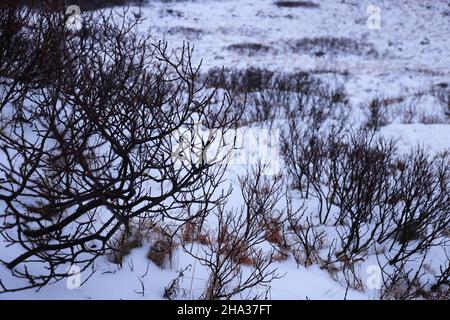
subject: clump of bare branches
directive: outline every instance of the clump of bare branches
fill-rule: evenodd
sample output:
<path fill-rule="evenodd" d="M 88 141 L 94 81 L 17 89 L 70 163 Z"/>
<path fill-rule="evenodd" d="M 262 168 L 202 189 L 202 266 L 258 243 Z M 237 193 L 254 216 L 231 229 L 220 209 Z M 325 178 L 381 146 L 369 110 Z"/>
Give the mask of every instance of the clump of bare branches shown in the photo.
<path fill-rule="evenodd" d="M 247 93 L 264 89 L 267 89 L 271 87 L 275 73 L 266 69 L 251 67 L 244 69 L 240 69 L 224 68 L 225 69 L 215 68 L 211 69 L 205 74 L 203 76 L 206 80 L 206 85 L 213 87 L 217 86 L 228 89 L 234 94 L 243 93 Z"/>
<path fill-rule="evenodd" d="M 0 54 L 1 113 L 0 144 L 0 200 L 5 207 L 0 232 L 6 242 L 22 252 L 12 260 L 3 261 L 15 276 L 28 281 L 21 288 L 12 288 L 3 283 L 1 291 L 13 291 L 28 288 L 38 288 L 68 275 L 60 268 L 66 264 L 77 264 L 84 270 L 109 249 L 108 242 L 121 230 L 128 236 L 133 219 L 165 219 L 182 222 L 205 216 L 223 201 L 223 195 L 215 196 L 214 191 L 221 182 L 226 165 L 222 160 L 227 157 L 218 151 L 234 141 L 223 141 L 214 145 L 219 156 L 209 160 L 203 156 L 218 138 L 236 125 L 239 114 L 228 112 L 234 102 L 228 92 L 209 89 L 198 83 L 199 69 L 191 63 L 192 49 L 187 45 L 175 52 L 169 50 L 166 43 L 151 41 L 149 36 L 141 36 L 135 28 L 142 21 L 125 10 L 120 23 L 112 21 L 112 13 L 101 12 L 84 16 L 82 30 L 76 31 L 65 28 L 65 15 L 40 6 L 35 10 L 19 7 L 1 10 L 0 17 L 2 54 Z M 174 138 L 179 131 L 195 133 L 198 127 L 217 133 L 206 138 L 191 133 L 189 143 L 196 146 L 197 157 L 180 158 L 179 141 Z M 188 216 L 183 209 L 188 204 L 209 203 L 208 209 Z M 33 273 L 32 265 L 44 266 L 43 272 Z"/>
<path fill-rule="evenodd" d="M 173 251 L 174 248 L 173 243 L 170 239 L 161 239 L 156 241 L 151 245 L 151 246 L 149 251 L 147 255 L 147 258 L 153 262 L 158 266 L 162 268 L 168 259 L 171 258 Z"/>
<path fill-rule="evenodd" d="M 383 280 L 382 291 L 380 295 L 380 299 L 388 299 L 403 300 L 414 299 L 422 297 L 426 294 L 426 288 L 428 281 L 425 277 L 424 264 L 426 256 L 424 255 L 419 259 L 418 266 L 412 267 L 409 260 L 404 260 L 394 266 L 394 270 L 386 271 L 386 267 L 382 267 L 382 276 Z"/>
<path fill-rule="evenodd" d="M 178 27 L 173 27 L 168 30 L 167 33 L 170 34 L 180 34 L 184 37 L 189 40 L 193 39 L 197 39 L 201 37 L 204 33 L 205 32 L 201 29 L 189 27 L 176 26 Z"/>
<path fill-rule="evenodd" d="M 180 282 L 182 282 L 185 276 L 185 272 L 191 269 L 192 267 L 193 266 L 189 265 L 188 266 L 178 272 L 178 276 L 171 281 L 167 287 L 165 287 L 164 294 L 164 298 L 166 298 L 170 300 L 172 300 L 181 295 L 182 296 L 186 296 L 187 294 L 186 290 L 182 288 Z"/>
<path fill-rule="evenodd" d="M 434 299 L 438 299 L 447 300 L 450 298 L 450 259 L 447 253 L 445 255 L 447 261 L 445 265 L 440 265 L 439 271 L 435 277 L 435 282 L 431 285 L 430 290 L 430 297 Z"/>
<path fill-rule="evenodd" d="M 279 83 L 279 87 L 282 92 L 286 90 L 292 94 L 287 103 L 284 103 L 284 114 L 288 120 L 289 127 L 296 131 L 299 128 L 304 127 L 306 131 L 319 131 L 328 125 L 343 128 L 348 115 L 349 107 L 349 100 L 346 92 L 342 86 L 328 84 L 306 73 L 296 73 L 298 74 L 289 75 L 283 78 Z"/>
<path fill-rule="evenodd" d="M 389 262 L 383 265 L 379 262 L 381 269 L 382 283 L 380 297 L 382 299 L 394 299 L 398 300 L 415 299 L 423 299 L 446 300 L 449 296 L 449 263 L 448 255 L 446 251 L 447 246 L 443 245 L 442 249 L 444 253 L 444 264 L 439 265 L 439 270 L 434 271 L 426 261 L 428 255 L 421 253 L 417 253 L 404 259 L 400 260 L 393 265 Z"/>
<path fill-rule="evenodd" d="M 323 126 L 325 122 L 336 122 L 341 125 L 347 118 L 349 102 L 346 92 L 341 86 L 328 84 L 306 72 L 282 73 L 259 68 L 250 67 L 246 69 L 211 69 L 204 76 L 207 85 L 218 86 L 229 89 L 238 100 L 246 102 L 247 107 L 240 121 L 240 125 L 247 125 L 255 123 L 268 122 L 270 128 L 276 118 L 283 116 L 295 117 L 317 128 Z"/>
<path fill-rule="evenodd" d="M 238 44 L 233 44 L 228 46 L 227 49 L 233 51 L 237 52 L 240 54 L 245 54 L 251 56 L 255 55 L 256 54 L 266 53 L 270 51 L 271 47 L 268 46 L 260 43 L 236 43 Z"/>
<path fill-rule="evenodd" d="M 287 229 L 284 234 L 285 246 L 292 252 L 297 264 L 307 267 L 320 262 L 321 259 L 320 252 L 325 246 L 326 240 L 326 232 L 320 229 L 320 226 L 315 225 L 313 217 L 307 214 L 307 208 L 303 205 L 298 209 L 293 211 L 291 201 L 288 197 L 287 206 L 287 215 L 286 219 L 287 223 Z"/>
<path fill-rule="evenodd" d="M 378 56 L 378 53 L 373 45 L 364 41 L 359 41 L 351 38 L 339 37 L 321 36 L 323 37 L 305 38 L 289 43 L 292 49 L 298 52 L 309 54 L 313 54 L 319 57 L 326 55 L 333 55 L 348 54 L 370 56 Z"/>
<path fill-rule="evenodd" d="M 378 97 L 376 97 L 369 102 L 366 108 L 368 112 L 368 119 L 366 123 L 366 126 L 368 129 L 377 130 L 389 123 L 388 119 L 387 110 L 387 106 L 386 101 Z"/>
<path fill-rule="evenodd" d="M 95 10 L 104 9 L 116 6 L 131 6 L 129 5 L 142 6 L 146 0 L 78 0 L 76 4 L 85 10 Z M 31 6 L 38 7 L 43 6 L 50 9 L 55 10 L 64 11 L 72 2 L 65 0 L 46 0 L 42 1 L 28 0 L 3 0 L 0 5 L 11 6 L 17 5 L 24 6 Z"/>
<path fill-rule="evenodd" d="M 392 238 L 401 244 L 400 251 L 404 253 L 410 249 L 414 252 L 429 247 L 436 239 L 441 238 L 449 222 L 445 203 L 448 199 L 449 177 L 448 153 L 432 157 L 419 148 L 406 156 L 397 155 L 395 141 L 376 138 L 372 132 L 364 131 L 348 135 L 337 134 L 334 130 L 327 134 L 301 131 L 293 124 L 290 128 L 290 135 L 284 138 L 282 152 L 287 164 L 294 185 L 308 196 L 316 197 L 319 201 L 319 222 L 324 223 L 330 222 L 338 228 L 342 245 L 341 254 L 355 254 L 365 252 L 374 240 L 381 244 Z M 420 238 L 416 249 L 412 249 L 412 243 Z M 397 253 L 393 261 L 398 259 L 402 253 Z M 333 208 L 339 209 L 332 215 Z M 301 141 L 300 136 L 307 137 Z"/>
<path fill-rule="evenodd" d="M 445 86 L 440 86 L 431 91 L 435 97 L 436 97 L 442 107 L 445 114 L 449 117 L 450 117 L 450 90 L 447 85 Z"/>
<path fill-rule="evenodd" d="M 129 231 L 121 230 L 116 237 L 114 237 L 109 241 L 108 245 L 111 249 L 109 255 L 110 260 L 114 263 L 119 264 L 121 267 L 125 256 L 127 256 L 131 251 L 131 250 L 142 246 L 143 240 L 143 235 L 137 230 L 132 226 Z"/>
<path fill-rule="evenodd" d="M 272 244 L 272 249 L 267 251 L 260 245 L 273 239 L 267 237 L 268 233 L 267 222 L 272 221 L 279 221 L 281 214 L 274 209 L 281 196 L 281 179 L 277 176 L 272 180 L 263 175 L 265 166 L 259 165 L 249 173 L 240 179 L 242 193 L 245 204 L 239 211 L 226 211 L 222 205 L 214 212 L 217 227 L 209 242 L 196 251 L 190 243 L 183 243 L 185 250 L 207 268 L 209 275 L 206 291 L 202 294 L 202 298 L 210 300 L 221 299 L 227 299 L 244 294 L 248 297 L 252 294 L 252 290 L 267 286 L 275 279 L 279 277 L 273 264 L 276 260 L 276 244 Z"/>
<path fill-rule="evenodd" d="M 448 151 L 432 156 L 419 147 L 406 154 L 398 154 L 395 141 L 381 138 L 371 130 L 359 130 L 355 132 L 342 133 L 332 129 L 325 131 L 303 124 L 293 117 L 288 128 L 283 134 L 281 151 L 292 183 L 304 198 L 315 198 L 318 204 L 317 217 L 301 214 L 298 219 L 288 218 L 291 228 L 305 249 L 300 261 L 305 265 L 318 262 L 338 280 L 339 274 L 343 275 L 346 286 L 361 290 L 361 282 L 356 271 L 358 266 L 371 251 L 382 248 L 388 268 L 384 269 L 387 275 L 386 290 L 395 297 L 411 298 L 428 294 L 427 283 L 418 278 L 425 278 L 417 264 L 411 267 L 411 260 L 424 258 L 432 247 L 445 247 L 448 243 L 446 233 L 450 224 L 449 204 L 450 171 Z M 312 231 L 320 230 L 320 226 L 332 226 L 337 233 L 330 241 L 328 257 L 321 257 L 310 244 L 318 235 Z M 307 247 L 316 254 L 308 253 Z"/>

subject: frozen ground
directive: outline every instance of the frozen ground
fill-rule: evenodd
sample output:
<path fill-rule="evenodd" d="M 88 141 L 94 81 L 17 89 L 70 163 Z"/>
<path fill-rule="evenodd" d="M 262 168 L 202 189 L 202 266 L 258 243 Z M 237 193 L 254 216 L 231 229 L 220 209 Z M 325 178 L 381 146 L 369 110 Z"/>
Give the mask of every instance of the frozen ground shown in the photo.
<path fill-rule="evenodd" d="M 358 124 L 364 120 L 364 102 L 377 95 L 389 97 L 409 97 L 420 91 L 424 93 L 418 107 L 420 113 L 441 116 L 441 110 L 428 93 L 435 85 L 450 82 L 450 3 L 444 0 L 422 1 L 353 1 L 317 0 L 319 8 L 280 8 L 271 0 L 240 0 L 234 1 L 189 0 L 164 2 L 153 1 L 141 10 L 141 15 L 148 18 L 141 27 L 142 31 L 150 30 L 155 39 L 165 38 L 173 47 L 180 46 L 185 40 L 195 44 L 194 58 L 198 62 L 202 59 L 202 70 L 223 66 L 240 68 L 257 67 L 286 72 L 305 70 L 319 75 L 328 81 L 335 81 L 344 85 L 351 99 L 353 121 Z M 179 298 L 194 298 L 201 292 L 207 280 L 207 272 L 181 249 L 176 251 L 172 264 L 161 269 L 145 258 L 149 245 L 131 251 L 121 268 L 103 258 L 97 260 L 95 274 L 80 289 L 68 290 L 65 280 L 38 291 L 25 291 L 0 295 L 0 299 L 159 299 L 163 297 L 164 289 L 177 275 L 179 270 L 189 267 L 180 286 L 187 292 Z M 371 299 L 377 297 L 374 290 L 349 290 L 316 265 L 307 268 L 297 265 L 292 257 L 276 265 L 282 278 L 273 282 L 268 294 L 269 299 Z M 420 123 L 415 119 L 406 123 L 400 119 L 396 120 L 381 129 L 381 134 L 399 139 L 400 149 L 406 151 L 417 145 L 424 145 L 433 153 L 450 147 L 450 125 L 444 120 L 437 123 Z M 317 37 L 343 37 L 370 44 L 375 51 L 369 54 L 319 54 L 293 49 L 293 44 L 302 39 Z M 366 11 L 369 4 L 375 4 L 381 8 L 381 30 L 369 30 L 366 25 L 368 15 Z M 237 184 L 237 174 L 243 171 L 239 167 L 233 166 L 229 168 L 228 183 Z M 14 281 L 5 267 L 0 266 L 0 278 Z M 234 49 L 241 44 L 257 44 L 251 49 L 242 51 Z M 233 194 L 231 204 L 238 205 L 240 200 L 238 195 Z M 361 278 L 366 279 L 365 269 L 361 267 Z M 443 256 L 435 256 L 436 263 L 441 262 Z M 141 283 L 145 289 L 143 293 Z"/>

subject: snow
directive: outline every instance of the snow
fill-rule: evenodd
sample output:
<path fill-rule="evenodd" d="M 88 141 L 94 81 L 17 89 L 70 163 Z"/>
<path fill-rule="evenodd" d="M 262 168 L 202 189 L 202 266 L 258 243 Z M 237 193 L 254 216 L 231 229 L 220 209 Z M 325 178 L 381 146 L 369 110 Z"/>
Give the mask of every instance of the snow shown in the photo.
<path fill-rule="evenodd" d="M 425 91 L 425 96 L 420 103 L 420 109 L 441 116 L 442 112 L 429 93 L 434 84 L 450 82 L 450 43 L 448 36 L 450 32 L 449 18 L 443 14 L 450 9 L 447 0 L 424 1 L 376 1 L 381 8 L 382 25 L 380 30 L 369 30 L 366 26 L 366 9 L 373 1 L 353 1 L 317 0 L 321 8 L 279 8 L 270 0 L 231 0 L 227 1 L 198 0 L 164 3 L 152 0 L 140 13 L 148 19 L 140 26 L 142 32 L 150 31 L 155 39 L 165 38 L 173 48 L 188 40 L 195 45 L 194 58 L 197 63 L 202 59 L 202 70 L 224 66 L 243 68 L 254 66 L 273 70 L 290 72 L 304 70 L 315 72 L 322 70 L 349 71 L 346 77 L 330 74 L 320 75 L 325 79 L 343 83 L 351 98 L 352 110 L 351 115 L 356 123 L 363 123 L 365 115 L 361 104 L 378 95 L 393 97 L 410 96 L 418 90 Z M 80 289 L 69 290 L 66 281 L 61 281 L 37 292 L 30 290 L 0 295 L 0 299 L 163 299 L 164 290 L 177 275 L 179 271 L 189 266 L 181 285 L 187 292 L 184 298 L 198 298 L 208 278 L 207 270 L 181 249 L 176 249 L 172 263 L 167 263 L 162 270 L 146 258 L 149 247 L 147 242 L 143 247 L 135 249 L 125 258 L 122 268 L 109 262 L 104 256 L 95 262 L 96 272 Z M 346 293 L 346 288 L 316 264 L 307 268 L 297 265 L 290 256 L 286 261 L 278 262 L 275 266 L 284 277 L 272 282 L 270 292 L 270 299 L 371 299 L 377 295 L 372 290 L 359 291 L 351 289 Z M 419 144 L 434 153 L 450 148 L 450 125 L 446 119 L 437 124 L 409 123 L 397 119 L 391 123 L 381 128 L 380 135 L 397 139 L 400 150 L 406 152 Z M 312 38 L 322 36 L 345 37 L 373 44 L 379 56 L 353 55 L 342 55 L 318 57 L 289 49 L 289 44 L 307 37 Z M 271 48 L 266 52 L 257 52 L 250 56 L 226 48 L 232 44 L 257 43 Z M 230 166 L 227 177 L 227 185 L 238 186 L 237 175 L 245 172 L 246 165 L 238 164 Z M 12 286 L 19 283 L 4 266 L 0 266 L 0 279 Z M 237 207 L 242 203 L 238 189 L 231 195 L 229 203 Z M 194 35 L 176 32 L 177 28 L 191 28 L 197 30 Z M 365 267 L 376 262 L 372 255 L 361 269 L 364 275 Z M 442 254 L 436 251 L 433 260 L 442 262 Z M 1 247 L 2 255 L 8 251 L 8 256 L 14 254 Z M 90 274 L 86 271 L 82 276 L 82 281 Z M 142 293 L 141 281 L 145 289 Z"/>
<path fill-rule="evenodd" d="M 391 124 L 381 128 L 381 134 L 386 137 L 390 137 L 398 140 L 398 146 L 402 151 L 406 152 L 410 151 L 411 148 L 419 146 L 425 147 L 430 153 L 436 153 L 446 149 L 450 149 L 450 125 L 440 124 L 429 125 L 421 124 Z"/>

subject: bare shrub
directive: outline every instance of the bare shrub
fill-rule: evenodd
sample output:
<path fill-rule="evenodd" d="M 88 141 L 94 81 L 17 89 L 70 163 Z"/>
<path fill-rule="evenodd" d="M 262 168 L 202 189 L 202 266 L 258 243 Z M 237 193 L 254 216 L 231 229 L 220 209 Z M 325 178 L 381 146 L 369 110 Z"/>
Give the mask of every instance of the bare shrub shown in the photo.
<path fill-rule="evenodd" d="M 279 277 L 273 264 L 279 257 L 275 255 L 276 251 L 273 249 L 268 251 L 259 246 L 267 240 L 267 222 L 277 220 L 279 216 L 273 208 L 279 199 L 280 187 L 279 177 L 272 182 L 263 176 L 264 166 L 259 165 L 241 179 L 241 188 L 245 204 L 241 209 L 235 212 L 226 210 L 222 207 L 217 208 L 215 215 L 217 223 L 216 231 L 210 233 L 215 235 L 210 242 L 201 248 L 200 253 L 193 250 L 192 246 L 184 243 L 183 248 L 209 270 L 209 277 L 206 290 L 201 297 L 208 300 L 225 299 L 230 299 L 245 292 L 247 298 L 251 295 L 253 290 L 269 285 L 271 281 Z M 259 296 L 259 292 L 254 295 Z"/>
<path fill-rule="evenodd" d="M 183 280 L 185 276 L 185 272 L 191 268 L 192 266 L 190 265 L 185 268 L 179 271 L 178 276 L 170 282 L 170 283 L 164 290 L 164 294 L 163 296 L 169 300 L 172 300 L 176 298 L 181 295 L 182 296 L 186 296 L 187 294 L 187 290 L 183 289 L 180 285 L 180 281 L 182 281 Z"/>
<path fill-rule="evenodd" d="M 311 129 L 308 134 L 293 125 L 284 139 L 282 151 L 292 180 L 304 195 L 316 197 L 319 203 L 318 214 L 319 223 L 331 222 L 337 228 L 339 249 L 335 253 L 338 258 L 345 256 L 352 260 L 358 259 L 366 255 L 366 251 L 376 242 L 387 245 L 390 264 L 396 264 L 418 253 L 425 253 L 430 247 L 442 244 L 450 221 L 447 204 L 449 200 L 449 167 L 448 152 L 432 157 L 420 149 L 403 156 L 397 155 L 394 141 L 375 138 L 371 132 L 363 131 L 355 134 L 343 135 L 332 131 L 328 134 L 320 135 Z M 336 208 L 333 215 L 331 208 Z"/>
<path fill-rule="evenodd" d="M 368 113 L 368 119 L 366 123 L 366 128 L 374 130 L 378 130 L 389 123 L 388 119 L 387 110 L 387 103 L 378 97 L 371 100 L 365 108 Z"/>
<path fill-rule="evenodd" d="M 85 15 L 83 28 L 78 33 L 65 28 L 63 12 L 54 12 L 43 8 L 33 14 L 33 19 L 24 19 L 28 9 L 2 13 L 0 25 L 5 26 L 12 20 L 12 27 L 25 34 L 26 44 L 14 33 L 2 34 L 12 56 L 22 57 L 24 64 L 10 62 L 6 56 L 1 56 L 0 66 L 9 65 L 9 72 L 0 74 L 0 81 L 5 89 L 2 94 L 2 127 L 0 131 L 1 174 L 0 199 L 5 206 L 0 231 L 6 242 L 22 253 L 8 261 L 2 261 L 15 276 L 30 282 L 19 288 L 10 288 L 3 284 L 2 291 L 12 291 L 29 288 L 37 288 L 68 276 L 61 266 L 76 263 L 84 270 L 108 250 L 108 242 L 121 230 L 128 230 L 133 219 L 164 219 L 185 222 L 205 215 L 221 202 L 222 195 L 213 195 L 221 181 L 226 166 L 219 158 L 208 162 L 201 156 L 197 162 L 184 160 L 174 156 L 177 145 L 172 136 L 180 129 L 195 131 L 194 124 L 199 122 L 204 129 L 224 133 L 236 124 L 237 119 L 228 112 L 233 101 L 228 92 L 209 89 L 198 83 L 199 69 L 191 64 L 192 49 L 186 46 L 172 53 L 164 42 L 154 43 L 139 34 L 135 27 L 140 22 L 139 18 L 125 19 L 124 24 L 114 24 L 109 13 L 101 12 L 95 16 Z M 182 209 L 188 204 L 209 203 L 209 208 L 188 216 Z M 201 141 L 202 154 L 214 142 L 215 136 Z M 28 270 L 45 270 L 34 274 Z M 27 58 L 18 53 L 23 49 Z M 31 268 L 37 264 L 44 268 Z M 33 32 L 28 38 L 27 29 Z M 229 142 L 222 141 L 220 148 Z"/>
<path fill-rule="evenodd" d="M 382 267 L 382 276 L 383 280 L 382 291 L 380 295 L 380 299 L 410 300 L 422 297 L 426 294 L 426 289 L 428 282 L 425 277 L 424 264 L 425 260 L 425 256 L 423 256 L 418 264 L 415 268 L 409 266 L 409 260 L 404 260 L 394 266 L 393 270 L 386 271 L 386 267 Z"/>
<path fill-rule="evenodd" d="M 264 175 L 267 166 L 260 163 L 254 167 L 245 175 L 238 178 L 241 186 L 241 191 L 246 211 L 247 219 L 252 220 L 257 219 L 259 224 L 267 231 L 270 236 L 272 232 L 279 230 L 282 223 L 282 213 L 276 207 L 280 200 L 283 194 L 282 187 L 282 178 L 281 173 L 270 178 Z"/>
<path fill-rule="evenodd" d="M 393 238 L 389 245 L 390 264 L 394 264 L 415 254 L 425 252 L 432 246 L 440 244 L 450 221 L 445 203 L 448 203 L 449 174 L 448 155 L 443 155 L 432 158 L 422 150 L 417 150 L 403 157 L 395 157 L 395 147 L 392 141 L 380 141 L 372 143 L 364 137 L 352 139 L 349 148 L 342 152 L 344 159 L 338 160 L 331 171 L 328 187 L 333 188 L 333 202 L 340 208 L 336 221 L 342 245 L 341 251 L 336 254 L 352 256 L 364 253 L 375 240 L 381 244 Z"/>
<path fill-rule="evenodd" d="M 109 8 L 117 6 L 127 6 L 131 5 L 142 6 L 147 0 L 78 0 L 76 5 L 80 6 L 83 10 L 96 10 Z M 46 0 L 42 1 L 26 0 L 3 0 L 1 4 L 10 5 L 25 5 L 37 7 L 44 6 L 55 11 L 65 11 L 68 5 L 68 1 L 62 0 Z"/>
<path fill-rule="evenodd" d="M 348 54 L 352 55 L 375 56 L 375 58 L 378 54 L 374 46 L 368 43 L 358 41 L 351 38 L 335 37 L 318 37 L 314 38 L 304 38 L 299 40 L 287 42 L 291 49 L 304 54 L 313 54 L 318 57 L 326 55 L 337 55 Z"/>
<path fill-rule="evenodd" d="M 312 128 L 301 129 L 294 118 L 289 124 L 289 131 L 283 131 L 281 138 L 281 148 L 280 150 L 295 188 L 299 190 L 302 196 L 308 198 L 310 195 L 310 190 L 314 187 L 319 194 L 322 189 L 315 188 L 320 185 L 320 175 L 322 171 L 323 162 L 325 159 L 325 146 Z"/>
<path fill-rule="evenodd" d="M 332 74 L 342 76 L 346 78 L 347 79 L 350 75 L 350 74 L 349 70 L 343 69 L 345 70 L 334 69 L 336 68 L 330 68 L 318 67 L 310 71 L 313 74 L 317 74 L 321 75 L 326 74 Z"/>
<path fill-rule="evenodd" d="M 274 72 L 264 69 L 251 67 L 244 69 L 228 69 L 230 68 L 221 69 L 217 68 L 211 69 L 204 75 L 206 85 L 213 87 L 219 86 L 220 87 L 229 89 L 234 95 L 247 93 L 271 88 L 274 75 Z"/>
<path fill-rule="evenodd" d="M 377 207 L 382 200 L 383 193 L 388 186 L 390 170 L 389 165 L 395 149 L 394 142 L 381 139 L 374 139 L 370 134 L 363 132 L 356 135 L 350 136 L 348 142 L 343 143 L 337 142 L 330 144 L 330 154 L 333 155 L 328 162 L 327 170 L 328 178 L 326 182 L 327 187 L 332 190 L 330 200 L 339 207 L 339 212 L 334 223 L 340 226 L 339 230 L 342 243 L 342 250 L 338 255 L 345 254 L 351 256 L 362 252 L 370 246 L 374 233 L 378 225 L 371 226 Z"/>
<path fill-rule="evenodd" d="M 152 244 L 148 252 L 147 257 L 147 258 L 153 262 L 158 266 L 159 266 L 161 269 L 164 265 L 172 255 L 174 247 L 173 242 L 169 239 L 159 239 Z"/>
<path fill-rule="evenodd" d="M 201 249 L 202 253 L 197 253 L 184 243 L 185 250 L 209 270 L 209 277 L 206 290 L 201 297 L 208 300 L 225 299 L 229 299 L 245 291 L 268 285 L 273 279 L 277 278 L 276 270 L 271 266 L 275 260 L 272 253 L 266 253 L 257 246 L 264 241 L 264 230 L 255 222 L 250 221 L 244 217 L 246 212 L 242 211 L 235 214 L 231 212 L 226 212 L 222 209 L 217 209 L 216 213 L 218 224 L 216 236 L 211 242 Z M 243 267 L 249 268 L 249 272 L 244 272 Z"/>
<path fill-rule="evenodd" d="M 143 235 L 135 228 L 129 228 L 132 230 L 122 230 L 119 235 L 115 237 L 109 241 L 108 246 L 111 252 L 110 252 L 108 257 L 110 261 L 121 266 L 122 267 L 123 260 L 131 251 L 131 250 L 142 246 L 143 242 Z"/>
<path fill-rule="evenodd" d="M 448 300 L 450 297 L 450 258 L 446 253 L 446 258 L 447 260 L 446 265 L 440 266 L 439 273 L 435 277 L 435 282 L 431 285 L 430 290 L 430 298 L 435 299 Z"/>
<path fill-rule="evenodd" d="M 417 108 L 417 104 L 405 101 L 405 102 L 400 105 L 400 111 L 397 113 L 400 115 L 400 119 L 401 123 L 405 124 L 409 124 L 413 123 L 415 118 L 418 113 Z"/>
<path fill-rule="evenodd" d="M 240 43 L 236 44 L 228 45 L 227 49 L 233 51 L 234 51 L 240 54 L 245 54 L 251 56 L 252 56 L 256 54 L 267 53 L 271 48 L 270 46 L 264 45 L 260 43 Z"/>
<path fill-rule="evenodd" d="M 318 79 L 305 72 L 287 73 L 280 73 L 258 68 L 248 68 L 246 69 L 211 69 L 207 74 L 203 75 L 207 85 L 212 86 L 216 85 L 222 88 L 228 88 L 235 98 L 246 102 L 246 109 L 240 120 L 240 124 L 244 125 L 266 121 L 271 125 L 276 118 L 287 115 L 289 117 L 295 116 L 319 127 L 328 120 L 336 121 L 342 124 L 345 120 L 348 110 L 349 100 L 343 87 L 327 85 Z"/>
<path fill-rule="evenodd" d="M 227 86 L 234 95 L 247 106 L 240 120 L 240 125 L 246 125 L 258 122 L 267 121 L 273 121 L 277 114 L 280 107 L 282 96 L 281 92 L 275 89 L 274 80 L 274 74 L 268 70 L 249 68 L 249 69 L 227 72 L 226 77 Z"/>
<path fill-rule="evenodd" d="M 204 245 L 208 244 L 211 240 L 209 233 L 204 232 L 203 233 L 201 229 L 202 227 L 202 223 L 200 222 L 189 221 L 182 229 L 182 236 L 181 234 L 182 241 L 186 243 L 191 242 L 199 242 L 199 243 Z"/>
<path fill-rule="evenodd" d="M 390 236 L 401 245 L 392 251 L 392 255 L 389 260 L 392 265 L 412 256 L 417 253 L 425 253 L 431 246 L 441 245 L 445 240 L 445 233 L 450 224 L 448 204 L 450 200 L 450 175 L 449 156 L 448 152 L 431 157 L 422 150 L 418 149 L 400 160 L 394 177 L 388 201 L 402 208 L 394 211 L 385 227 L 385 233 L 379 236 L 378 243 L 384 243 Z M 393 249 L 394 243 L 389 248 Z"/>
<path fill-rule="evenodd" d="M 268 221 L 264 221 L 263 224 L 264 224 L 265 232 L 264 238 L 269 242 L 275 245 L 281 246 L 283 245 L 282 234 L 282 222 L 278 219 L 273 218 Z"/>
<path fill-rule="evenodd" d="M 433 272 L 431 266 L 426 263 L 427 255 L 423 253 L 419 253 L 414 256 L 410 256 L 397 262 L 393 266 L 389 263 L 381 266 L 382 274 L 382 290 L 380 296 L 381 299 L 394 299 L 398 300 L 417 299 L 422 299 L 445 300 L 449 298 L 449 270 L 448 257 L 445 244 L 442 248 L 445 253 L 447 260 L 440 268 L 437 273 Z M 434 273 L 434 276 L 430 275 Z"/>
<path fill-rule="evenodd" d="M 296 260 L 297 264 L 307 267 L 317 263 L 321 260 L 319 253 L 324 248 L 326 240 L 326 235 L 325 231 L 321 230 L 319 226 L 314 225 L 312 217 L 306 215 L 307 208 L 302 207 L 294 212 L 292 209 L 291 200 L 288 200 L 287 207 L 287 224 L 288 228 L 284 235 L 284 239 L 286 247 L 293 252 L 294 259 Z"/>
<path fill-rule="evenodd" d="M 445 114 L 449 117 L 450 117 L 450 89 L 447 87 L 438 86 L 432 90 L 433 95 L 437 98 Z"/>
<path fill-rule="evenodd" d="M 333 87 L 321 81 L 306 74 L 298 74 L 291 78 L 290 82 L 283 84 L 290 86 L 293 96 L 285 106 L 284 110 L 289 122 L 289 128 L 295 131 L 300 124 L 306 124 L 306 131 L 317 132 L 328 124 L 333 127 L 342 129 L 348 116 L 349 106 L 349 102 L 346 91 L 341 87 Z"/>
<path fill-rule="evenodd" d="M 362 292 L 363 292 L 365 288 L 362 280 L 357 269 L 357 265 L 356 263 L 352 263 L 350 264 L 345 264 L 342 271 L 345 283 L 346 291 L 345 299 L 346 299 L 349 288 Z"/>
<path fill-rule="evenodd" d="M 167 33 L 173 35 L 175 34 L 182 35 L 188 39 L 188 40 L 200 38 L 204 33 L 205 32 L 201 29 L 189 27 L 177 26 L 178 27 L 173 27 L 168 30 Z"/>

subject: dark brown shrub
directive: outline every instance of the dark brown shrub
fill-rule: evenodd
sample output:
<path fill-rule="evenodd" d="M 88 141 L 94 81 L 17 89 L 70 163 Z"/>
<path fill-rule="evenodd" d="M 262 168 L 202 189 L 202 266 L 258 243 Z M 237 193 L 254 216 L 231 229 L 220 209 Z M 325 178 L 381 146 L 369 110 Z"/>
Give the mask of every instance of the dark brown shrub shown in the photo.
<path fill-rule="evenodd" d="M 279 7 L 284 8 L 318 8 L 321 6 L 318 4 L 313 2 L 307 1 L 276 1 L 274 4 Z"/>
<path fill-rule="evenodd" d="M 147 258 L 153 262 L 162 269 L 164 265 L 172 255 L 173 251 L 173 242 L 166 239 L 161 239 L 156 241 L 151 245 L 151 246 L 147 255 Z"/>

